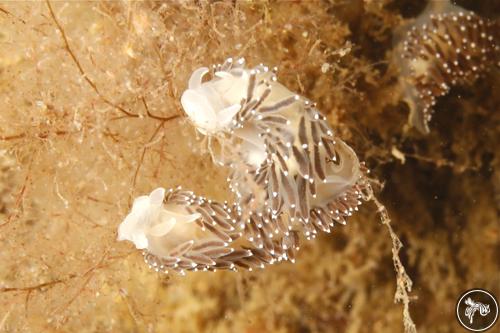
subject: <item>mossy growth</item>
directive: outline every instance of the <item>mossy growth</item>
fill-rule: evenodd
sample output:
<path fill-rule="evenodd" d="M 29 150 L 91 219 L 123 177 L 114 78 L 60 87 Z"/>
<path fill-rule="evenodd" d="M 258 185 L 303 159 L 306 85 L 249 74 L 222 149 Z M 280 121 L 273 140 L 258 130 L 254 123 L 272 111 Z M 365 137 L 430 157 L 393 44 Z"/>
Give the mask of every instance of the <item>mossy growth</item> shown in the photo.
<path fill-rule="evenodd" d="M 341 137 L 354 148 L 382 186 L 375 186 L 376 195 L 387 208 L 394 230 L 402 240 L 401 260 L 414 282 L 410 310 L 420 332 L 450 332 L 458 330 L 454 312 L 456 299 L 466 288 L 481 287 L 500 295 L 498 270 L 500 182 L 497 128 L 499 113 L 498 81 L 494 75 L 483 77 L 473 87 L 457 88 L 438 102 L 430 135 L 424 136 L 405 126 L 408 112 L 398 80 L 400 72 L 393 60 L 397 30 L 418 15 L 418 8 L 407 8 L 404 1 L 329 1 L 315 2 L 245 1 L 141 2 L 0 2 L 0 329 L 7 332 L 400 332 L 404 330 L 402 307 L 394 303 L 395 282 L 391 239 L 379 218 L 379 206 L 367 202 L 349 224 L 304 245 L 295 264 L 274 265 L 262 271 L 242 273 L 223 272 L 190 274 L 186 277 L 156 275 L 143 262 L 140 253 L 129 244 L 116 242 L 116 228 L 129 209 L 132 199 L 158 186 L 173 187 L 177 184 L 222 201 L 230 196 L 225 181 L 227 170 L 214 166 L 182 113 L 179 99 L 194 68 L 219 62 L 229 56 L 244 56 L 250 64 L 262 63 L 279 67 L 279 81 L 315 102 Z"/>

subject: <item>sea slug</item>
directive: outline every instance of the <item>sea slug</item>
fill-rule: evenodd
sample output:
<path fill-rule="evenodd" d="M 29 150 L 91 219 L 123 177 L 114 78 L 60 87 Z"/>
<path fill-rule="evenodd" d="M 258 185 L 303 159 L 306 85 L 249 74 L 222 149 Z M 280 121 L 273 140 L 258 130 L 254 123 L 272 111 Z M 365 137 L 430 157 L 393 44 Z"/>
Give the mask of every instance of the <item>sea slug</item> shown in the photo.
<path fill-rule="evenodd" d="M 189 119 L 198 131 L 207 138 L 208 146 L 214 161 L 229 168 L 228 182 L 234 194 L 233 203 L 220 204 L 185 191 L 157 189 L 150 196 L 137 198 L 133 209 L 120 228 L 129 232 L 120 234 L 119 240 L 132 240 L 137 247 L 144 249 L 146 262 L 158 270 L 204 270 L 245 268 L 250 269 L 283 260 L 293 260 L 299 247 L 299 233 L 312 240 L 320 231 L 329 232 L 336 223 L 345 224 L 347 217 L 357 210 L 369 186 L 366 176 L 368 171 L 350 147 L 336 136 L 324 117 L 312 102 L 292 92 L 277 81 L 276 72 L 263 65 L 248 69 L 243 59 L 234 60 L 230 57 L 221 65 L 215 65 L 211 69 L 204 67 L 195 70 L 189 81 L 188 88 L 181 97 L 181 103 Z"/>
<path fill-rule="evenodd" d="M 499 36 L 500 26 L 497 21 L 489 20 L 445 1 L 430 2 L 428 7 L 407 32 L 402 44 L 402 77 L 405 88 L 406 99 L 410 107 L 409 123 L 423 133 L 429 133 L 429 123 L 438 97 L 446 95 L 454 85 L 472 84 L 477 78 L 496 67 L 500 67 L 499 48 Z"/>

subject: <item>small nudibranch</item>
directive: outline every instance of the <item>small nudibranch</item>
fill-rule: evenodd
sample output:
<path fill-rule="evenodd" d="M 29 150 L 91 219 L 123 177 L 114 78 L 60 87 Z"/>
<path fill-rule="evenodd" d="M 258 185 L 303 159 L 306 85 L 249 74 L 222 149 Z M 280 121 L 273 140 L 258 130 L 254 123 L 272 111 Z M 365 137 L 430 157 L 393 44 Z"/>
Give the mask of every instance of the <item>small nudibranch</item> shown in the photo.
<path fill-rule="evenodd" d="M 135 199 L 132 210 L 120 225 L 118 231 L 118 240 L 129 240 L 139 249 L 144 250 L 144 260 L 150 267 L 158 272 L 167 273 L 171 271 L 183 274 L 187 271 L 214 271 L 218 269 L 236 270 L 242 268 L 249 270 L 256 268 L 261 268 L 285 257 L 292 260 L 298 247 L 298 233 L 291 232 L 282 242 L 289 246 L 288 250 L 277 251 L 272 255 L 261 249 L 253 247 L 241 237 L 243 233 L 235 228 L 237 219 L 241 216 L 240 208 L 235 205 L 229 207 L 227 203 L 221 204 L 196 195 L 189 191 L 185 191 L 180 188 L 167 190 L 158 187 L 148 196 L 141 196 Z M 275 241 L 274 245 L 278 249 L 283 245 Z"/>
<path fill-rule="evenodd" d="M 472 84 L 476 79 L 493 68 L 500 67 L 499 48 L 499 35 L 500 27 L 497 21 L 488 20 L 445 1 L 430 2 L 429 6 L 408 31 L 402 45 L 402 77 L 405 88 L 406 100 L 410 107 L 409 123 L 423 133 L 429 133 L 428 123 L 431 119 L 434 106 L 438 97 L 446 95 L 454 85 Z"/>

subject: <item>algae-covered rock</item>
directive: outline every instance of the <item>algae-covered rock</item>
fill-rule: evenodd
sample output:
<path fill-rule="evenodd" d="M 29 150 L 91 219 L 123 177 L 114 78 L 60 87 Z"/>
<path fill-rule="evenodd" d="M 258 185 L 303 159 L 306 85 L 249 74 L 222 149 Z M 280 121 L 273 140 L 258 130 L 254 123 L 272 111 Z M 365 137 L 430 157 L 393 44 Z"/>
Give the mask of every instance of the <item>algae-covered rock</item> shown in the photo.
<path fill-rule="evenodd" d="M 460 328 L 455 318 L 455 304 L 463 291 L 477 286 L 500 296 L 499 231 L 498 123 L 499 119 L 498 72 L 494 71 L 467 85 L 453 87 L 447 95 L 437 99 L 428 136 L 406 126 L 411 105 L 407 104 L 397 56 L 401 33 L 415 22 L 425 8 L 406 1 L 329 1 L 57 2 L 0 2 L 0 305 L 0 332 L 403 332 L 402 306 L 394 303 L 395 284 L 393 244 L 373 202 L 363 205 L 346 226 L 335 226 L 331 233 L 303 243 L 294 264 L 282 263 L 251 272 L 195 272 L 186 276 L 160 275 L 148 269 L 139 251 L 130 244 L 116 242 L 117 228 L 130 209 L 134 198 L 161 186 L 167 188 L 179 185 L 216 200 L 229 200 L 232 195 L 226 184 L 228 169 L 214 165 L 192 125 L 186 120 L 179 100 L 194 69 L 221 62 L 229 56 L 244 56 L 249 64 L 278 66 L 280 83 L 317 103 L 338 136 L 349 144 L 369 168 L 376 197 L 386 208 L 396 234 L 402 239 L 401 261 L 413 282 L 410 311 L 419 332 L 458 332 Z M 466 8 L 494 20 L 497 8 L 493 2 L 482 6 L 460 3 Z"/>

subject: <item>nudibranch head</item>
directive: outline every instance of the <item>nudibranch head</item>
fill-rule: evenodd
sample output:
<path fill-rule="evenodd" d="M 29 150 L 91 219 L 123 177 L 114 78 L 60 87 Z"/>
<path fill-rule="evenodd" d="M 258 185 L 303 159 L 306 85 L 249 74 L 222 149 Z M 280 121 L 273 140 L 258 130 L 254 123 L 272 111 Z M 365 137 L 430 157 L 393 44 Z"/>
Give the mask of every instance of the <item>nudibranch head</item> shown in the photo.
<path fill-rule="evenodd" d="M 215 70 L 214 78 L 206 82 L 202 82 L 204 77 L 209 73 L 208 67 L 201 67 L 194 71 L 189 80 L 188 89 L 182 94 L 181 101 L 184 110 L 197 129 L 203 134 L 208 135 L 213 135 L 221 131 L 226 131 L 235 126 L 236 124 L 234 117 L 241 109 L 241 89 L 248 85 L 249 76 L 247 72 L 240 69 L 239 65 L 243 64 L 244 60 L 240 59 L 235 67 L 232 63 L 233 61 L 231 57 L 228 61 L 232 67 L 228 68 L 220 68 Z"/>
<path fill-rule="evenodd" d="M 131 211 L 120 225 L 118 231 L 118 240 L 126 240 L 131 241 L 135 245 L 137 249 L 147 249 L 151 247 L 154 239 L 163 237 L 170 233 L 175 228 L 177 224 L 188 223 L 196 220 L 200 215 L 196 213 L 192 214 L 181 213 L 166 209 L 164 202 L 165 192 L 165 188 L 157 188 L 148 195 L 140 196 L 135 199 Z"/>

